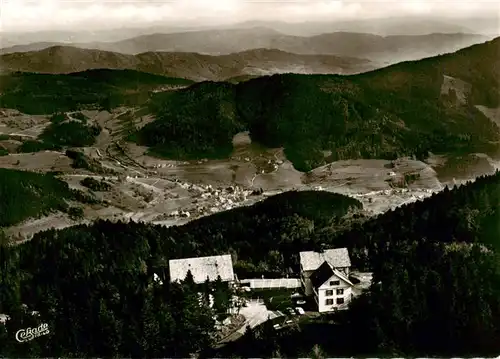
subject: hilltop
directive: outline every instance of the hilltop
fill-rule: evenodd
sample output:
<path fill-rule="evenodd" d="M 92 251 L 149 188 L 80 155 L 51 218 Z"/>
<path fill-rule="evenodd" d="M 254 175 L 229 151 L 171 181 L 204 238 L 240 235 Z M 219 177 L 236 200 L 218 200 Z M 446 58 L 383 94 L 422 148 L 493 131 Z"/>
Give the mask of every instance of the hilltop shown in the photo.
<path fill-rule="evenodd" d="M 421 35 L 403 35 L 381 36 L 368 33 L 346 32 L 329 32 L 307 37 L 287 35 L 265 27 L 254 27 L 245 29 L 212 29 L 172 33 L 156 33 L 139 36 L 115 42 L 63 43 L 46 42 L 42 44 L 36 43 L 2 49 L 0 53 L 25 52 L 34 51 L 57 45 L 101 50 L 133 55 L 149 52 L 177 52 L 198 53 L 208 55 L 224 55 L 262 48 L 279 50 L 292 53 L 307 55 L 330 55 L 344 57 L 364 58 L 381 65 L 422 58 L 450 52 L 481 42 L 488 40 L 486 36 L 463 33 L 456 33 L 450 34 L 436 33 Z"/>
<path fill-rule="evenodd" d="M 425 159 L 429 153 L 471 153 L 476 152 L 493 153 L 497 152 L 500 135 L 499 127 L 474 106 L 481 105 L 492 108 L 499 106 L 499 73 L 498 58 L 500 38 L 464 49 L 454 53 L 416 61 L 400 63 L 383 69 L 353 76 L 301 75 L 291 74 L 260 77 L 236 84 L 211 82 L 199 83 L 177 92 L 159 94 L 153 98 L 152 110 L 157 120 L 143 127 L 132 139 L 141 144 L 151 147 L 154 153 L 173 158 L 198 158 L 228 156 L 232 147 L 232 137 L 240 131 L 249 130 L 253 141 L 269 147 L 284 147 L 287 156 L 298 170 L 306 171 L 335 160 L 358 158 L 382 158 L 393 159 L 406 155 L 413 155 Z"/>
<path fill-rule="evenodd" d="M 369 60 L 346 57 L 340 57 L 328 55 L 300 55 L 272 49 L 257 49 L 221 56 L 212 56 L 186 52 L 148 52 L 135 55 L 129 55 L 113 52 L 64 46 L 53 46 L 38 51 L 10 53 L 0 57 L 0 63 L 3 70 L 59 74 L 78 72 L 94 69 L 126 69 L 133 70 L 171 77 L 184 78 L 197 81 L 210 80 L 223 80 L 234 77 L 249 75 L 263 75 L 288 72 L 303 73 L 337 73 L 344 74 L 356 73 L 376 68 Z"/>
<path fill-rule="evenodd" d="M 160 88 L 185 86 L 191 84 L 190 80 L 171 78 L 129 70 L 96 69 L 75 73 L 60 75 L 29 73 L 16 72 L 0 74 L 0 108 L 16 109 L 29 114 L 50 114 L 62 111 L 73 111 L 88 107 L 109 109 L 122 105 L 136 105 L 147 102 L 149 98 L 149 91 Z"/>

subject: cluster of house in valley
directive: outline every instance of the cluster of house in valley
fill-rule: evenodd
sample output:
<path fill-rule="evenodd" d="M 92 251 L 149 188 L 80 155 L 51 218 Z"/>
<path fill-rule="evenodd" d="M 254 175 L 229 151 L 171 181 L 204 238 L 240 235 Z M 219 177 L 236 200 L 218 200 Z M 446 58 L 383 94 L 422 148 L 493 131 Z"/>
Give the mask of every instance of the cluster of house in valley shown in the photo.
<path fill-rule="evenodd" d="M 186 183 L 180 183 L 179 185 L 183 188 L 188 190 L 192 196 L 194 205 L 193 209 L 181 211 L 177 210 L 170 213 L 168 217 L 197 217 L 214 213 L 225 210 L 229 210 L 236 207 L 242 202 L 246 201 L 255 192 L 251 190 L 245 190 L 237 186 L 229 186 L 225 188 L 215 188 L 210 185 L 198 185 Z"/>
<path fill-rule="evenodd" d="M 316 304 L 316 311 L 321 313 L 344 309 L 348 307 L 349 302 L 371 285 L 371 273 L 364 273 L 351 270 L 351 261 L 347 248 L 335 248 L 320 252 L 312 251 L 304 251 L 299 253 L 300 259 L 300 278 L 264 279 L 238 279 L 233 270 L 232 258 L 230 254 L 214 256 L 174 259 L 169 261 L 170 281 L 183 281 L 190 270 L 196 284 L 201 284 L 207 280 L 214 281 L 219 277 L 222 281 L 233 287 L 241 287 L 247 284 L 250 291 L 254 288 L 282 288 L 287 289 L 294 288 L 304 297 L 313 299 Z"/>

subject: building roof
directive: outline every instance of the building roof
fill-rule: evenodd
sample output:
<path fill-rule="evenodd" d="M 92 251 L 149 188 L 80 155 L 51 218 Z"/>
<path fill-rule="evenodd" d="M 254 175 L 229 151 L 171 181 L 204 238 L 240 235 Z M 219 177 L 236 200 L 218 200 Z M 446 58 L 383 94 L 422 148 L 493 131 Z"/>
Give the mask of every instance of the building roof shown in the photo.
<path fill-rule="evenodd" d="M 343 280 L 347 283 L 352 286 L 354 285 L 347 275 L 346 275 L 338 270 L 337 270 L 334 268 L 333 270 L 335 275 L 339 278 Z"/>
<path fill-rule="evenodd" d="M 177 280 L 181 281 L 184 280 L 187 274 L 188 270 L 190 270 L 193 276 L 195 283 L 204 283 L 208 277 L 210 281 L 215 281 L 219 275 L 223 282 L 232 281 L 234 280 L 234 275 L 231 254 L 225 255 L 178 259 L 170 260 L 169 262 L 170 280 L 173 282 Z"/>
<path fill-rule="evenodd" d="M 335 249 L 331 249 L 320 252 L 308 251 L 300 252 L 300 262 L 304 271 L 309 271 L 318 269 L 325 261 L 329 263 L 333 268 L 346 267 L 350 267 L 351 263 L 349 255 L 347 248 L 337 248 Z"/>
<path fill-rule="evenodd" d="M 346 275 L 339 271 L 335 269 L 326 261 L 311 275 L 311 282 L 313 286 L 316 290 L 327 281 L 334 275 L 347 283 L 352 286 L 353 284 Z"/>
<path fill-rule="evenodd" d="M 310 279 L 313 287 L 317 290 L 317 288 L 324 284 L 326 281 L 334 275 L 334 272 L 331 266 L 325 261 L 323 264 L 318 267 L 316 271 L 312 274 Z"/>

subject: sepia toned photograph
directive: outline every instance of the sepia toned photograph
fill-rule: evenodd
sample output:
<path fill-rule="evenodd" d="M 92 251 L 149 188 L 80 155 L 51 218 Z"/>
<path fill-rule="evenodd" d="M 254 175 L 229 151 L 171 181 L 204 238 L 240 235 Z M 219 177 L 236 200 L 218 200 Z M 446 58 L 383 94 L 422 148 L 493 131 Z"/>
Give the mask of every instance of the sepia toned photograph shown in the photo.
<path fill-rule="evenodd" d="M 0 358 L 313 358 L 500 358 L 500 2 L 489 0 L 36 0 L 0 0 Z"/>

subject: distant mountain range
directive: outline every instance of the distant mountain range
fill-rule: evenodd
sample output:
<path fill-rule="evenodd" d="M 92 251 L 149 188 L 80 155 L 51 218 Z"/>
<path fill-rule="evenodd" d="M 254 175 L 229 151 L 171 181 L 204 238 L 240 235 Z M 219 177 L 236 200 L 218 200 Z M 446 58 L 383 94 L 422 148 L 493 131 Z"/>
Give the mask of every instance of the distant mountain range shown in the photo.
<path fill-rule="evenodd" d="M 336 32 L 306 37 L 287 35 L 266 27 L 254 27 L 254 28 L 196 31 L 166 34 L 160 33 L 145 35 L 114 42 L 62 43 L 50 42 L 34 43 L 27 45 L 20 45 L 0 50 L 4 54 L 18 52 L 36 51 L 55 46 L 69 46 L 115 52 L 125 54 L 139 54 L 147 52 L 182 52 L 197 53 L 209 55 L 224 55 L 256 49 L 274 49 L 286 52 L 305 55 L 330 55 L 346 57 L 366 58 L 380 66 L 397 62 L 418 59 L 455 51 L 473 44 L 488 40 L 488 36 L 461 33 L 447 34 L 412 35 L 384 36 L 362 33 Z"/>
<path fill-rule="evenodd" d="M 40 42 L 63 43 L 113 42 L 144 35 L 159 33 L 165 34 L 192 31 L 223 30 L 264 27 L 289 35 L 298 36 L 312 36 L 321 34 L 341 31 L 346 32 L 369 33 L 383 36 L 402 35 L 425 35 L 435 33 L 467 33 L 498 36 L 500 28 L 498 14 L 491 14 L 491 16 L 479 18 L 475 17 L 461 18 L 423 17 L 419 16 L 407 17 L 391 17 L 359 20 L 325 21 L 288 22 L 278 21 L 249 21 L 227 25 L 217 25 L 202 24 L 198 21 L 186 22 L 176 24 L 160 22 L 149 22 L 144 26 L 114 28 L 110 29 L 58 30 L 27 32 L 0 32 L 0 43 L 3 48 Z"/>
<path fill-rule="evenodd" d="M 374 69 L 375 65 L 368 60 L 355 58 L 326 55 L 302 55 L 267 49 L 255 49 L 228 55 L 216 56 L 202 55 L 197 53 L 179 52 L 149 52 L 133 55 L 90 49 L 84 49 L 66 46 L 54 46 L 38 51 L 13 53 L 0 56 L 0 65 L 3 70 L 45 73 L 70 73 L 102 68 L 113 69 L 128 69 L 174 77 L 187 78 L 195 81 L 214 80 L 225 80 L 230 78 L 255 75 L 259 76 L 278 73 L 335 74 L 350 74 L 362 72 Z"/>
<path fill-rule="evenodd" d="M 295 23 L 263 21 L 250 21 L 234 25 L 234 27 L 240 28 L 265 27 L 290 35 L 301 36 L 311 36 L 333 32 L 346 32 L 369 33 L 383 36 L 406 35 L 425 35 L 435 33 L 461 33 L 490 34 L 494 35 L 498 34 L 499 28 L 498 16 L 480 18 L 454 19 L 410 17 L 394 17 L 378 19 L 349 20 L 339 21 L 310 21 Z"/>

